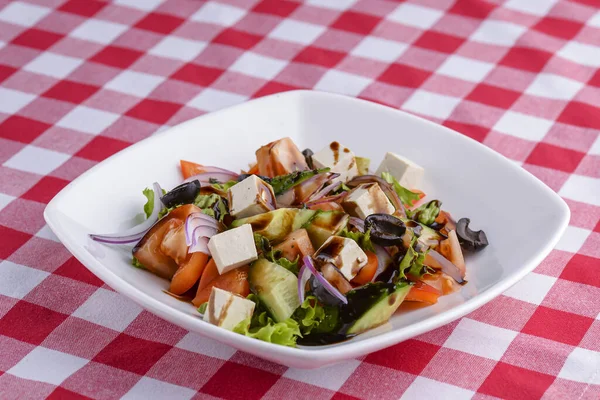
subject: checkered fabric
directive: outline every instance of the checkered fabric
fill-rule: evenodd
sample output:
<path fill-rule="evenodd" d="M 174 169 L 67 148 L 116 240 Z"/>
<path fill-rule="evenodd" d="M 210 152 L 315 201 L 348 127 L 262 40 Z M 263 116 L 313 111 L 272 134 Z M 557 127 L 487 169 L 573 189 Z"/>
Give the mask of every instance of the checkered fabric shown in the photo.
<path fill-rule="evenodd" d="M 280 0 L 115 0 L 0 0 L 0 399 L 53 398 L 153 398 L 300 399 L 544 398 L 599 399 L 600 393 L 600 10 L 598 0 L 310 0 L 303 2 Z M 270 363 L 183 330 L 147 312 L 107 287 L 69 254 L 44 223 L 42 212 L 49 200 L 71 180 L 110 155 L 162 129 L 200 115 L 256 97 L 297 88 L 312 88 L 364 98 L 417 114 L 461 132 L 512 159 L 561 195 L 572 210 L 569 228 L 555 250 L 533 272 L 506 293 L 465 318 L 388 349 L 318 371 L 297 370 Z"/>

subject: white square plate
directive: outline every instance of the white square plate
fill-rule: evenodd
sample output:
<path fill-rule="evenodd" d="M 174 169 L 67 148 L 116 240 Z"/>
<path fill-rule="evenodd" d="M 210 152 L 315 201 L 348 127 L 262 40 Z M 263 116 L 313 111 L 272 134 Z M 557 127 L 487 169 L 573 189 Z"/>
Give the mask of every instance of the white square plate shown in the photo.
<path fill-rule="evenodd" d="M 536 267 L 556 244 L 568 223 L 570 212 L 563 200 L 535 177 L 494 151 L 456 132 L 414 116 L 378 104 L 331 94 L 306 91 L 295 91 L 266 97 L 188 121 L 127 148 L 86 172 L 66 187 L 48 204 L 44 214 L 47 223 L 62 242 L 88 269 L 113 288 L 157 315 L 188 330 L 196 332 L 257 356 L 292 367 L 316 368 L 379 350 L 440 326 L 471 312 L 507 289 Z M 181 302 L 161 292 L 168 287 L 168 282 L 130 265 L 131 255 L 128 248 L 111 247 L 90 241 L 87 233 L 119 231 L 140 222 L 144 199 L 140 191 L 156 181 L 166 188 L 174 187 L 182 181 L 178 166 L 180 158 L 239 171 L 254 160 L 254 152 L 259 146 L 288 135 L 302 148 L 308 147 L 317 150 L 336 139 L 359 155 L 371 158 L 375 168 L 386 151 L 394 151 L 425 167 L 426 174 L 422 189 L 431 198 L 439 198 L 455 218 L 470 217 L 474 229 L 484 229 L 491 243 L 486 249 L 467 258 L 467 285 L 459 292 L 442 298 L 437 305 L 394 315 L 388 324 L 345 342 L 323 347 L 291 348 L 270 344 L 227 331 L 203 322 L 192 305 Z"/>

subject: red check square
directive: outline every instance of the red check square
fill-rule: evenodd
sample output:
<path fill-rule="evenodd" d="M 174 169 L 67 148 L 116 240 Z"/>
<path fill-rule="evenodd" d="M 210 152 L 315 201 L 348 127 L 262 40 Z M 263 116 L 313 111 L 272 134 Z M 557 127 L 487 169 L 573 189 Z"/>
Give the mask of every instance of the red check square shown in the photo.
<path fill-rule="evenodd" d="M 305 48 L 299 53 L 294 57 L 293 61 L 305 63 L 318 65 L 326 67 L 331 68 L 338 64 L 346 55 L 343 53 L 311 46 Z"/>
<path fill-rule="evenodd" d="M 119 68 L 126 69 L 141 57 L 143 53 L 132 49 L 111 45 L 105 47 L 99 52 L 93 56 L 90 60 L 91 61 Z"/>
<path fill-rule="evenodd" d="M 450 54 L 454 53 L 465 41 L 465 39 L 455 36 L 433 31 L 427 31 L 414 42 L 414 46 Z"/>
<path fill-rule="evenodd" d="M 12 255 L 15 251 L 26 243 L 32 236 L 29 234 L 19 231 L 0 225 L 0 238 L 2 238 L 2 246 L 0 246 L 0 259 L 6 259 Z"/>
<path fill-rule="evenodd" d="M 17 69 L 6 65 L 1 65 L 0 63 L 0 83 L 7 79 L 9 77 L 15 72 L 17 71 Z"/>
<path fill-rule="evenodd" d="M 87 399 L 91 400 L 92 398 L 86 396 L 82 396 L 81 394 L 68 390 L 58 386 L 45 400 L 87 400 Z"/>
<path fill-rule="evenodd" d="M 582 28 L 583 24 L 575 21 L 552 17 L 545 17 L 532 27 L 532 29 L 548 34 L 548 35 L 557 37 L 568 40 L 573 39 Z"/>
<path fill-rule="evenodd" d="M 589 85 L 597 87 L 600 87 L 600 70 L 599 68 L 596 72 L 588 82 L 588 86 Z M 0 80 L 1 82 L 1 77 Z"/>
<path fill-rule="evenodd" d="M 571 281 L 595 286 L 600 288 L 600 274 L 598 269 L 600 265 L 600 259 L 579 254 L 577 254 L 572 257 L 563 270 L 560 276 L 561 279 L 565 279 Z M 600 232 L 600 221 L 596 227 L 597 231 Z"/>
<path fill-rule="evenodd" d="M 483 83 L 481 83 L 475 87 L 471 93 L 465 99 L 504 109 L 509 109 L 520 96 L 521 94 L 518 92 Z"/>
<path fill-rule="evenodd" d="M 595 129 L 600 129 L 600 108 L 587 104 L 573 101 L 566 106 L 556 121 L 577 126 Z"/>
<path fill-rule="evenodd" d="M 543 306 L 539 306 L 522 330 L 525 333 L 576 346 L 584 336 L 594 320 L 590 318 L 567 312 L 556 310 Z"/>
<path fill-rule="evenodd" d="M 541 398 L 544 393 L 556 378 L 550 375 L 545 374 L 518 367 L 501 362 L 499 362 L 478 390 L 478 392 L 489 395 L 511 400 L 511 399 L 520 400 L 526 398 Z"/>
<path fill-rule="evenodd" d="M 82 103 L 99 90 L 101 88 L 90 85 L 67 80 L 62 80 L 45 92 L 42 96 L 56 99 L 77 104 Z"/>
<path fill-rule="evenodd" d="M 231 362 L 226 362 L 201 389 L 201 393 L 203 393 L 233 400 L 246 400 L 261 399 L 265 394 L 279 379 L 278 375 L 258 369 Z M 236 377 L 236 385 L 229 384 L 231 377 Z M 244 388 L 242 392 L 239 388 Z"/>
<path fill-rule="evenodd" d="M 455 130 L 471 138 L 480 142 L 483 142 L 489 132 L 489 129 L 478 125 L 462 123 L 454 121 L 446 120 L 444 123 L 444 125 L 451 129 Z"/>
<path fill-rule="evenodd" d="M 43 203 L 47 203 L 61 190 L 66 186 L 69 182 L 65 180 L 49 176 L 45 176 L 28 191 L 21 197 L 25 199 L 37 201 Z"/>
<path fill-rule="evenodd" d="M 57 327 L 67 318 L 67 315 L 62 314 L 41 306 L 24 301 L 19 301 L 16 305 L 7 312 L 0 321 L 0 334 L 33 344 L 38 345 Z"/>
<path fill-rule="evenodd" d="M 75 257 L 71 257 L 57 269 L 53 273 L 57 275 L 63 276 L 92 285 L 99 287 L 103 285 L 104 283 L 79 262 Z"/>
<path fill-rule="evenodd" d="M 552 53 L 537 49 L 526 47 L 513 47 L 508 51 L 500 61 L 499 64 L 502 65 L 532 72 L 538 72 L 542 70 L 546 64 L 552 57 Z"/>
<path fill-rule="evenodd" d="M 495 6 L 494 4 L 491 4 L 485 1 L 469 0 L 459 0 L 447 11 L 450 13 L 480 19 L 484 19 L 494 10 Z"/>
<path fill-rule="evenodd" d="M 126 115 L 135 118 L 159 124 L 165 124 L 182 106 L 182 105 L 170 102 L 146 99 L 139 103 L 127 112 Z"/>
<path fill-rule="evenodd" d="M 41 50 L 46 50 L 64 37 L 64 36 L 56 33 L 38 29 L 32 28 L 25 31 L 18 36 L 13 39 L 12 42 L 14 44 L 33 48 Z"/>
<path fill-rule="evenodd" d="M 245 32 L 231 28 L 224 30 L 217 36 L 213 40 L 214 43 L 217 43 L 240 48 L 248 50 L 253 47 L 262 40 L 262 36 L 255 35 Z"/>
<path fill-rule="evenodd" d="M 363 35 L 367 35 L 378 25 L 381 20 L 380 18 L 370 15 L 351 11 L 345 11 L 330 27 Z"/>
<path fill-rule="evenodd" d="M 440 348 L 440 346 L 435 345 L 417 340 L 411 339 L 404 342 L 380 351 L 370 354 L 365 358 L 365 362 L 387 367 L 417 375 L 421 373 Z"/>
<path fill-rule="evenodd" d="M 211 85 L 215 81 L 222 75 L 224 71 L 220 69 L 202 66 L 189 63 L 182 67 L 171 76 L 171 78 L 195 84 L 206 87 Z"/>
<path fill-rule="evenodd" d="M 30 143 L 45 131 L 51 127 L 51 125 L 27 118 L 16 115 L 12 115 L 1 123 L 0 124 L 0 137 L 17 141 L 24 143 Z"/>
<path fill-rule="evenodd" d="M 252 97 L 256 98 L 265 96 L 276 93 L 294 90 L 300 89 L 300 87 L 285 84 L 274 81 L 270 81 L 258 90 Z"/>
<path fill-rule="evenodd" d="M 283 17 L 287 17 L 297 9 L 301 5 L 299 4 L 285 0 L 263 0 L 256 5 L 251 11 L 253 12 L 260 13 L 275 15 Z"/>
<path fill-rule="evenodd" d="M 577 151 L 553 145 L 547 143 L 539 142 L 529 156 L 525 162 L 531 164 L 538 165 L 543 167 L 555 169 L 571 173 L 575 171 L 583 158 L 584 158 L 585 154 Z"/>
<path fill-rule="evenodd" d="M 137 28 L 154 32 L 162 34 L 168 34 L 172 32 L 180 26 L 185 20 L 171 15 L 160 13 L 153 12 L 146 15 L 143 19 L 138 22 L 135 26 Z"/>
<path fill-rule="evenodd" d="M 70 0 L 57 9 L 61 11 L 79 15 L 86 17 L 91 17 L 97 13 L 106 6 L 106 3 L 94 0 Z"/>
<path fill-rule="evenodd" d="M 75 155 L 80 157 L 96 161 L 101 161 L 108 157 L 129 146 L 129 143 L 116 139 L 100 136 L 96 136 L 84 147 Z"/>
<path fill-rule="evenodd" d="M 164 344 L 137 338 L 124 334 L 120 335 L 95 356 L 93 361 L 101 363 L 117 368 L 143 375 L 171 349 L 171 346 Z"/>
<path fill-rule="evenodd" d="M 431 76 L 431 72 L 423 70 L 406 65 L 393 63 L 389 66 L 377 80 L 394 85 L 415 88 L 419 87 Z"/>

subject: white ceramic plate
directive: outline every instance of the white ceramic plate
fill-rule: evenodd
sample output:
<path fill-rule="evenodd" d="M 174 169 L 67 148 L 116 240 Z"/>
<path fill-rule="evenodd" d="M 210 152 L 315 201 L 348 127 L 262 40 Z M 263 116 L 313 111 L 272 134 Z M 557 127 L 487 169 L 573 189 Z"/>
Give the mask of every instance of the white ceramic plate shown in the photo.
<path fill-rule="evenodd" d="M 44 214 L 47 223 L 62 242 L 88 269 L 113 288 L 157 315 L 186 329 L 217 340 L 257 356 L 292 367 L 315 368 L 373 352 L 441 326 L 470 312 L 499 295 L 536 267 L 556 244 L 568 224 L 570 212 L 563 200 L 539 180 L 504 157 L 484 146 L 449 129 L 397 110 L 369 102 L 320 92 L 295 91 L 266 97 L 191 120 L 129 147 L 86 172 L 61 191 L 48 205 Z M 309 147 L 316 151 L 336 139 L 359 155 L 370 158 L 375 169 L 386 151 L 393 151 L 407 157 L 425 168 L 426 173 L 422 189 L 431 198 L 439 198 L 455 218 L 468 217 L 472 219 L 472 229 L 485 229 L 490 242 L 486 249 L 467 258 L 467 284 L 460 292 L 442 298 L 437 305 L 394 315 L 390 323 L 345 342 L 323 347 L 291 348 L 274 345 L 233 333 L 203 322 L 192 305 L 181 302 L 163 293 L 169 282 L 130 265 L 131 256 L 129 248 L 112 247 L 90 241 L 87 234 L 115 232 L 139 223 L 145 198 L 141 194 L 142 189 L 157 181 L 165 188 L 172 188 L 181 182 L 179 160 L 184 159 L 235 170 L 244 168 L 255 159 L 254 152 L 259 146 L 288 135 L 302 148 Z"/>

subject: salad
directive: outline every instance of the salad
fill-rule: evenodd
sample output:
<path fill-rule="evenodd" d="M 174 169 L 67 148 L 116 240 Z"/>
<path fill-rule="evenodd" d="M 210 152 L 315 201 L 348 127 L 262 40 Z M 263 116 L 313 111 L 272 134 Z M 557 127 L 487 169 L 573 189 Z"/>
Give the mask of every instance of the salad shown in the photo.
<path fill-rule="evenodd" d="M 375 172 L 370 172 L 370 160 L 356 155 L 336 141 L 316 153 L 308 149 L 301 151 L 290 138 L 283 138 L 258 148 L 255 163 L 241 173 L 181 160 L 183 183 L 167 192 L 156 183 L 142 192 L 148 198 L 144 208 L 147 218 L 142 224 L 121 233 L 89 235 L 96 241 L 114 245 L 133 245 L 132 264 L 169 281 L 168 294 L 192 303 L 204 321 L 246 336 L 286 346 L 327 344 L 342 341 L 387 322 L 403 303 L 435 304 L 441 296 L 458 291 L 466 282 L 465 252 L 479 251 L 488 244 L 485 232 L 471 230 L 469 218 L 455 220 L 437 199 L 428 199 L 419 189 L 424 173 L 423 168 L 402 156 L 388 152 Z"/>

